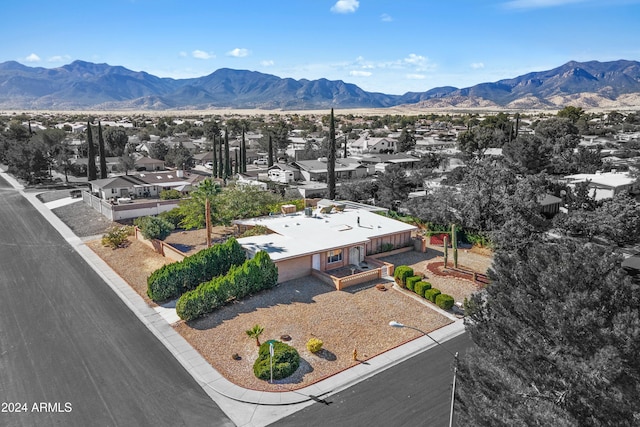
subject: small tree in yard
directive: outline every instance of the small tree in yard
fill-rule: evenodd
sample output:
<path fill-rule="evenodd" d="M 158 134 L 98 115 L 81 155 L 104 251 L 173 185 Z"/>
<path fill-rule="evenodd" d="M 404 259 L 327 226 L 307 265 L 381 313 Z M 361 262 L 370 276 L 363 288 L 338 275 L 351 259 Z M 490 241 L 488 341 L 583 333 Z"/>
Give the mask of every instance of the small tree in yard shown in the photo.
<path fill-rule="evenodd" d="M 174 228 L 173 224 L 164 218 L 155 216 L 139 217 L 133 223 L 140 228 L 140 232 L 146 239 L 153 240 L 153 239 L 164 240 L 170 235 Z"/>
<path fill-rule="evenodd" d="M 255 338 L 257 346 L 259 347 L 260 345 L 259 336 L 264 332 L 264 328 L 257 324 L 250 329 L 244 332 L 251 338 Z"/>

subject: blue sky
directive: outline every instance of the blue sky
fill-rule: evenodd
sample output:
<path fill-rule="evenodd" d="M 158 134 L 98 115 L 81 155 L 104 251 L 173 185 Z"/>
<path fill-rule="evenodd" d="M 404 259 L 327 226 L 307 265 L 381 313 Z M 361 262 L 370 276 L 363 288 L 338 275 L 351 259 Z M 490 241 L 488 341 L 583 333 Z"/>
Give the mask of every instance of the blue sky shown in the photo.
<path fill-rule="evenodd" d="M 442 86 L 464 87 L 554 68 L 572 60 L 583 61 L 640 60 L 640 0 L 233 0 L 6 0 L 2 9 L 0 62 L 14 60 L 26 65 L 53 68 L 78 60 L 119 65 L 137 71 L 145 71 L 161 77 L 186 78 L 208 75 L 221 67 L 263 72 L 281 77 L 340 80 L 357 85 L 367 91 L 400 94 L 410 91 L 419 92 Z"/>

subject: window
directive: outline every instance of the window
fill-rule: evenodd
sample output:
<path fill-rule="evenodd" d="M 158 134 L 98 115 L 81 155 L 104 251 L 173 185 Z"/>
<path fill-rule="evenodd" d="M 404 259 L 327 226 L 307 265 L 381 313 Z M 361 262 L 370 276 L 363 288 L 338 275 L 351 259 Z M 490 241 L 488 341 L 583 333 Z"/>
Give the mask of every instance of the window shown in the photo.
<path fill-rule="evenodd" d="M 342 249 L 337 249 L 339 250 L 328 251 L 327 263 L 334 263 L 342 261 L 343 257 L 342 256 Z"/>

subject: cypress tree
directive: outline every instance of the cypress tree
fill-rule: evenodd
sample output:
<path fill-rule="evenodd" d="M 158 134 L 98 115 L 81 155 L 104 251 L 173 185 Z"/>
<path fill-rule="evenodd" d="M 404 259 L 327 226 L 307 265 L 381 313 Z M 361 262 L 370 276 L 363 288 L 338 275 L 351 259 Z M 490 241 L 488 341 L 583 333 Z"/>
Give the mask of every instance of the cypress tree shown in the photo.
<path fill-rule="evenodd" d="M 347 139 L 348 139 L 346 134 L 345 133 L 344 140 L 344 153 L 343 158 L 347 158 L 348 154 L 347 145 Z"/>
<path fill-rule="evenodd" d="M 88 159 L 87 174 L 89 182 L 97 179 L 97 175 L 95 159 L 95 149 L 93 145 L 93 140 L 91 126 L 89 121 L 87 125 L 87 130 L 86 137 L 88 148 Z"/>
<path fill-rule="evenodd" d="M 218 146 L 218 178 L 223 178 L 224 172 L 223 174 L 224 168 L 223 147 L 223 141 L 221 136 L 220 134 L 220 138 Z"/>
<path fill-rule="evenodd" d="M 246 172 L 246 165 L 247 161 L 246 154 L 246 147 L 245 134 L 245 130 L 243 126 L 242 132 L 241 153 L 241 172 Z"/>
<path fill-rule="evenodd" d="M 331 112 L 330 120 L 329 141 L 329 150 L 327 158 L 327 174 L 329 197 L 330 201 L 335 199 L 335 173 L 336 151 L 335 125 L 334 118 L 334 111 L 332 107 Z"/>
<path fill-rule="evenodd" d="M 273 165 L 273 150 L 272 137 L 270 133 L 268 141 L 268 167 L 274 166 Z"/>
<path fill-rule="evenodd" d="M 216 138 L 214 134 L 213 138 L 213 142 L 212 149 L 213 153 L 212 166 L 212 173 L 213 177 L 217 178 L 218 176 L 218 162 L 217 155 Z"/>
<path fill-rule="evenodd" d="M 234 169 L 234 173 L 237 174 L 239 173 L 239 154 L 238 150 L 234 150 L 235 160 Z"/>
<path fill-rule="evenodd" d="M 224 172 L 224 178 L 229 178 L 227 177 L 231 176 L 230 157 L 229 142 L 228 135 L 228 131 L 225 127 L 225 156 L 224 161 L 225 165 Z"/>
<path fill-rule="evenodd" d="M 99 153 L 100 169 L 100 175 L 101 179 L 107 178 L 107 170 L 105 150 L 105 144 L 102 132 L 101 124 L 99 121 L 98 130 Z"/>

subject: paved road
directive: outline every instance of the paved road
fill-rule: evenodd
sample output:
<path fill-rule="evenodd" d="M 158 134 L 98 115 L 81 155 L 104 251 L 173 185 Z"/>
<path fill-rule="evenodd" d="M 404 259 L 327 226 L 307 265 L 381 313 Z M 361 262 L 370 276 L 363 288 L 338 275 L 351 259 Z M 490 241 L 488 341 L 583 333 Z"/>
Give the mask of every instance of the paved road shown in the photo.
<path fill-rule="evenodd" d="M 230 426 L 234 425 L 194 380 L 114 293 L 34 208 L 0 177 L 0 406 L 0 426 Z M 8 413 L 19 408 L 27 413 Z"/>
<path fill-rule="evenodd" d="M 279 427 L 317 426 L 346 427 L 362 426 L 425 427 L 433 427 L 448 426 L 450 410 L 451 386 L 453 377 L 452 364 L 452 356 L 443 348 L 437 346 L 352 387 L 326 399 L 328 404 L 316 403 L 271 425 Z M 442 344 L 454 354 L 457 350 L 461 355 L 472 344 L 466 333 Z"/>

